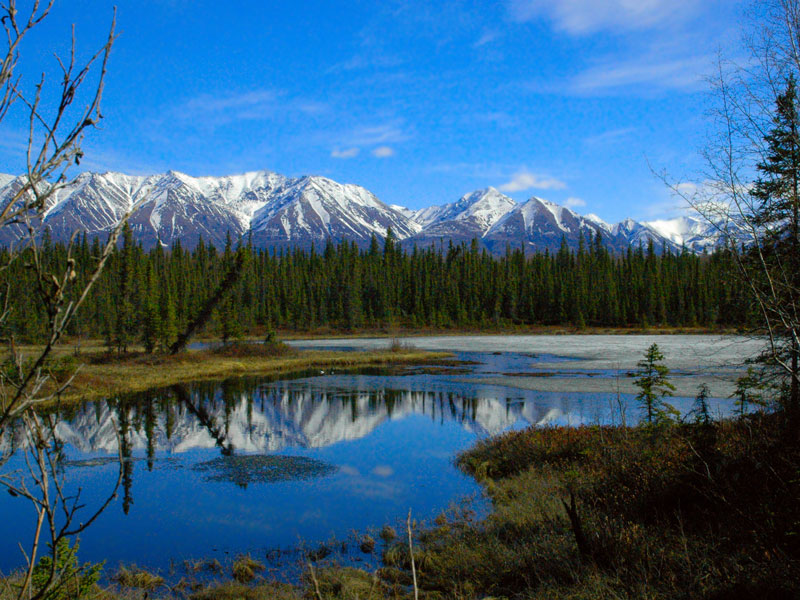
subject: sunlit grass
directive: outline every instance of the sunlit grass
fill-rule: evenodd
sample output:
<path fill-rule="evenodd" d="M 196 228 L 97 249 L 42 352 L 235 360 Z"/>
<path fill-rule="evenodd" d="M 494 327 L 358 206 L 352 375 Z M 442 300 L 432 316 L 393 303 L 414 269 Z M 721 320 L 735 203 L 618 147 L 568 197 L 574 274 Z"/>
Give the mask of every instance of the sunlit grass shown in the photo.
<path fill-rule="evenodd" d="M 56 380 L 64 381 L 71 373 L 75 373 L 72 383 L 60 399 L 64 402 L 92 400 L 183 383 L 218 380 L 247 376 L 268 376 L 310 371 L 327 372 L 331 370 L 396 365 L 423 364 L 452 356 L 444 352 L 427 352 L 410 349 L 395 351 L 389 349 L 363 352 L 301 351 L 281 344 L 275 347 L 253 344 L 217 349 L 190 351 L 175 355 L 132 353 L 120 355 L 96 350 L 75 355 L 62 351 L 54 356 L 51 362 Z"/>

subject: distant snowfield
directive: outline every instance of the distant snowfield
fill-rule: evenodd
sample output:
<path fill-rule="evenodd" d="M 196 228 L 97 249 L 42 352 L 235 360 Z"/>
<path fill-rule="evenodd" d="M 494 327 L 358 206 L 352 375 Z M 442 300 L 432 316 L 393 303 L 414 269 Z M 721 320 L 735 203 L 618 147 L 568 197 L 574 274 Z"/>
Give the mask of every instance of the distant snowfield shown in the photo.
<path fill-rule="evenodd" d="M 609 392 L 634 393 L 638 391 L 627 373 L 635 370 L 637 363 L 651 344 L 656 343 L 665 357 L 665 364 L 676 373 L 672 379 L 676 387 L 676 396 L 695 397 L 701 384 L 709 385 L 713 397 L 726 398 L 733 393 L 736 378 L 746 369 L 745 361 L 759 353 L 764 348 L 764 341 L 740 336 L 700 335 L 487 335 L 483 336 L 445 336 L 408 338 L 407 342 L 420 349 L 437 351 L 514 352 L 552 355 L 572 359 L 568 362 L 543 362 L 534 364 L 537 370 L 553 373 L 550 377 L 504 376 L 465 380 L 543 391 L 564 392 Z M 387 347 L 390 341 L 384 338 L 326 339 L 292 342 L 303 347 L 353 347 L 366 350 Z M 584 376 L 570 377 L 558 376 L 570 373 Z"/>

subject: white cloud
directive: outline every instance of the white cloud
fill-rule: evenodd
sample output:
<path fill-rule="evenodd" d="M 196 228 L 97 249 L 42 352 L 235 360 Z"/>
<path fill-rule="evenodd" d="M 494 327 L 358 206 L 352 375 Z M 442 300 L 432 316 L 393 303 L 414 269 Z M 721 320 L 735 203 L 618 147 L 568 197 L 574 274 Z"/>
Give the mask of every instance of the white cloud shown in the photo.
<path fill-rule="evenodd" d="M 407 140 L 411 137 L 405 130 L 401 121 L 396 120 L 378 125 L 364 126 L 358 127 L 346 135 L 347 142 L 355 146 L 370 146 L 380 144 L 399 143 Z"/>
<path fill-rule="evenodd" d="M 330 110 L 325 103 L 289 97 L 282 91 L 267 89 L 262 89 L 224 95 L 201 94 L 192 98 L 175 108 L 174 114 L 177 119 L 187 123 L 204 125 L 212 128 L 238 121 L 258 121 L 269 120 L 287 113 L 299 113 L 305 115 L 318 115 Z"/>
<path fill-rule="evenodd" d="M 691 90 L 705 89 L 706 85 L 703 77 L 708 71 L 714 59 L 710 55 L 673 58 L 665 60 L 649 55 L 632 61 L 622 62 L 612 61 L 592 67 L 580 73 L 569 82 L 568 87 L 575 94 L 592 94 L 633 87 L 645 90 Z"/>
<path fill-rule="evenodd" d="M 387 146 L 381 146 L 376 148 L 372 152 L 372 156 L 379 158 L 387 158 L 392 156 L 396 153 L 391 147 Z"/>
<path fill-rule="evenodd" d="M 636 128 L 632 127 L 626 127 L 606 131 L 599 134 L 584 138 L 583 143 L 590 146 L 604 145 L 616 143 L 624 139 L 629 138 L 632 134 L 636 132 Z"/>
<path fill-rule="evenodd" d="M 604 30 L 644 30 L 657 27 L 662 28 L 668 22 L 682 19 L 694 13 L 702 3 L 697 0 L 510 0 L 509 8 L 512 18 L 521 23 L 543 17 L 550 19 L 557 29 L 573 35 L 579 35 Z"/>
<path fill-rule="evenodd" d="M 360 150 L 358 147 L 349 148 L 340 150 L 335 148 L 331 153 L 331 157 L 341 159 L 348 159 L 356 157 L 359 154 Z"/>
<path fill-rule="evenodd" d="M 586 206 L 586 202 L 582 199 L 577 197 L 569 197 L 564 201 L 564 205 L 569 208 L 573 208 L 584 207 Z"/>
<path fill-rule="evenodd" d="M 482 34 L 478 39 L 473 45 L 474 48 L 478 48 L 491 43 L 497 40 L 500 36 L 499 32 L 495 30 L 485 30 Z"/>
<path fill-rule="evenodd" d="M 523 171 L 516 174 L 511 180 L 504 184 L 497 186 L 499 190 L 505 192 L 514 192 L 532 189 L 554 190 L 566 188 L 566 184 L 558 179 L 550 177 L 544 177 L 525 171 Z"/>

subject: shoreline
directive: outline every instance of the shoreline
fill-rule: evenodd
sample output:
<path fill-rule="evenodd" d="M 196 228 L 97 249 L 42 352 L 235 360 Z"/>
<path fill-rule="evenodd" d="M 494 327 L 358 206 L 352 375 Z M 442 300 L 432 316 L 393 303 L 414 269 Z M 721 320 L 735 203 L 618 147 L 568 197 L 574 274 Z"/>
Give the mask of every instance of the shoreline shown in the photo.
<path fill-rule="evenodd" d="M 60 403 L 76 403 L 193 382 L 221 380 L 238 377 L 283 375 L 311 370 L 348 369 L 427 363 L 452 357 L 450 352 L 431 352 L 413 349 L 397 351 L 387 349 L 361 352 L 346 352 L 306 350 L 279 356 L 245 356 L 237 357 L 221 356 L 201 351 L 190 351 L 178 356 L 150 355 L 124 357 L 118 361 L 100 364 L 90 362 L 98 355 L 83 355 L 84 361 L 76 360 L 77 371 L 71 385 L 61 396 Z"/>
<path fill-rule="evenodd" d="M 518 327 L 443 329 L 409 328 L 377 328 L 346 332 L 338 330 L 318 330 L 306 332 L 294 330 L 286 331 L 280 330 L 276 332 L 280 339 L 288 341 L 298 341 L 324 339 L 400 338 L 405 337 L 413 338 L 420 337 L 452 337 L 490 335 L 611 335 L 625 336 L 630 335 L 748 335 L 752 333 L 737 327 L 721 327 L 717 328 L 701 327 L 588 327 L 580 328 L 569 326 L 523 326 Z M 246 336 L 251 341 L 260 340 L 259 336 Z"/>

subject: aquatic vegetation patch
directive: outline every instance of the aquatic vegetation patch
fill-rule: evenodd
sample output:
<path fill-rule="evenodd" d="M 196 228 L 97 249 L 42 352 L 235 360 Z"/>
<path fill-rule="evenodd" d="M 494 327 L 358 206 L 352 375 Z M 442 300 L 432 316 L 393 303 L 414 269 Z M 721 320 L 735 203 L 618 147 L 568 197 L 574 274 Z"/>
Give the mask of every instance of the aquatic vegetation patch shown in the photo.
<path fill-rule="evenodd" d="M 257 573 L 265 570 L 265 565 L 261 562 L 252 558 L 250 555 L 241 555 L 236 558 L 231 568 L 232 575 L 235 580 L 240 583 L 248 583 L 254 580 Z"/>
<path fill-rule="evenodd" d="M 315 459 L 299 456 L 267 455 L 234 455 L 232 456 L 221 456 L 215 459 L 199 463 L 193 466 L 193 470 L 202 473 L 205 481 L 216 482 L 230 482 L 242 487 L 257 483 L 272 483 L 313 479 L 333 474 L 339 467 Z"/>
<path fill-rule="evenodd" d="M 120 567 L 118 571 L 111 579 L 121 586 L 151 592 L 165 585 L 165 580 L 160 576 L 139 568 L 133 567 L 128 568 Z"/>
<path fill-rule="evenodd" d="M 83 468 L 102 467 L 111 464 L 119 464 L 120 458 L 116 456 L 107 456 L 105 457 L 96 457 L 84 459 L 66 460 L 62 463 L 65 467 Z M 140 460 L 129 457 L 122 459 L 127 461 Z"/>
<path fill-rule="evenodd" d="M 299 600 L 303 597 L 299 589 L 287 584 L 275 583 L 267 583 L 251 586 L 234 581 L 228 581 L 206 588 L 195 591 L 189 596 L 190 600 Z"/>

